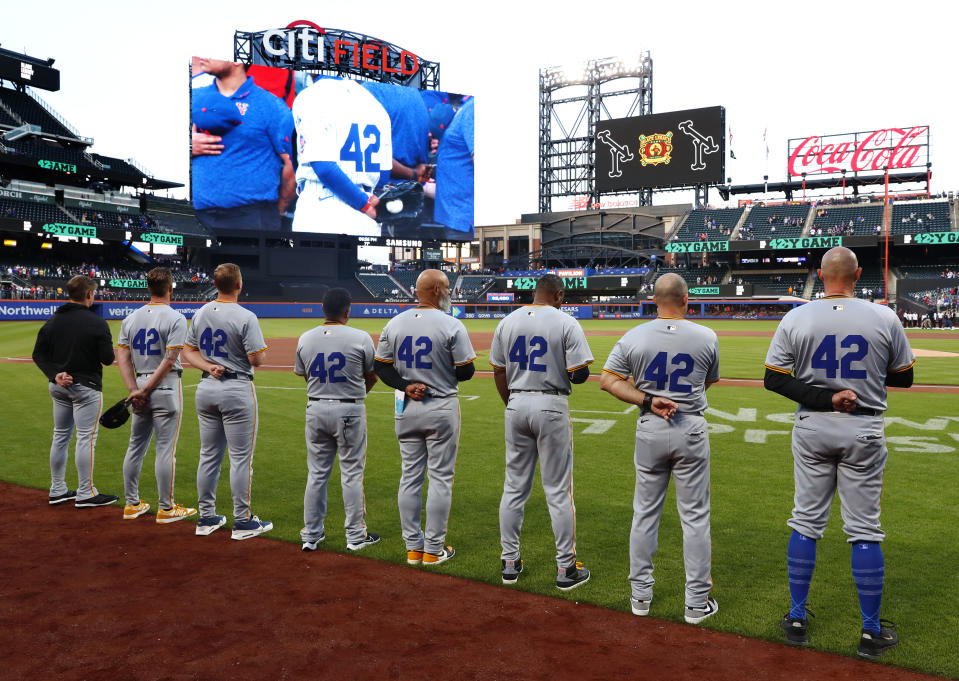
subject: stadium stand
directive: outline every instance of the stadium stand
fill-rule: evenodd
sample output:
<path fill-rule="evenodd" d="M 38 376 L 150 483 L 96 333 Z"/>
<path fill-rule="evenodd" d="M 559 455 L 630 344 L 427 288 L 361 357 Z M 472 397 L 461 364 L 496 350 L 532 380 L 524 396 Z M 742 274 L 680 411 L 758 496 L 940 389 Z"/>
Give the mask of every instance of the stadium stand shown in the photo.
<path fill-rule="evenodd" d="M 490 275 L 468 275 L 464 274 L 461 279 L 459 286 L 458 298 L 469 300 L 473 300 L 484 293 L 491 286 L 494 281 L 494 277 Z"/>
<path fill-rule="evenodd" d="M 856 285 L 855 291 L 856 297 L 863 298 L 882 298 L 882 291 L 884 278 L 882 270 L 878 268 L 864 267 L 862 274 Z M 822 281 L 816 277 L 814 283 L 812 294 L 813 299 L 818 298 L 823 291 Z M 872 292 L 871 296 L 863 293 L 864 289 Z M 890 270 L 890 283 L 892 282 L 894 275 Z"/>
<path fill-rule="evenodd" d="M 761 205 L 753 207 L 744 220 L 737 237 L 741 240 L 764 239 L 780 237 L 800 237 L 803 231 L 810 207 L 808 203 L 769 206 Z"/>
<path fill-rule="evenodd" d="M 810 236 L 838 236 L 871 235 L 877 234 L 883 227 L 883 205 L 879 203 L 867 203 L 869 204 L 831 205 L 818 206 L 814 212 L 814 219 L 811 225 Z"/>
<path fill-rule="evenodd" d="M 667 273 L 675 273 L 682 277 L 689 287 L 707 285 L 718 285 L 722 283 L 727 273 L 727 268 L 715 267 L 684 268 L 680 267 L 673 268 L 667 267 L 660 267 L 657 272 L 657 277 Z"/>
<path fill-rule="evenodd" d="M 396 282 L 387 274 L 358 273 L 357 278 L 375 299 L 382 300 L 391 298 L 395 299 L 399 298 L 410 299 L 409 295 L 397 286 Z"/>
<path fill-rule="evenodd" d="M 891 220 L 891 234 L 911 234 L 953 231 L 950 222 L 950 206 L 948 201 L 894 202 Z"/>
<path fill-rule="evenodd" d="M 51 198 L 51 203 L 41 203 L 33 201 L 21 201 L 0 196 L 0 218 L 23 220 L 40 223 L 53 223 L 66 221 L 69 216 L 53 203 Z"/>
<path fill-rule="evenodd" d="M 22 123 L 18 121 L 13 122 L 15 126 L 25 123 L 39 126 L 43 132 L 57 136 L 75 139 L 79 139 L 75 133 L 50 112 L 36 99 L 28 94 L 4 87 L 0 87 L 0 100 Z"/>
<path fill-rule="evenodd" d="M 919 279 L 927 279 L 956 278 L 957 276 L 954 269 L 935 264 L 930 264 L 926 265 L 900 265 L 897 269 L 900 278 Z"/>
<path fill-rule="evenodd" d="M 781 270 L 760 272 L 754 271 L 747 272 L 735 271 L 731 273 L 731 281 L 746 283 L 772 292 L 778 295 L 801 297 L 805 289 L 808 271 L 799 269 L 785 271 Z"/>
<path fill-rule="evenodd" d="M 691 211 L 677 233 L 671 240 L 683 242 L 704 240 L 708 241 L 719 240 L 728 240 L 744 211 L 744 207 L 734 209 L 699 209 Z"/>
<path fill-rule="evenodd" d="M 415 285 L 417 278 L 421 274 L 421 270 L 393 270 L 391 273 L 394 278 L 404 287 L 408 290 L 411 290 Z"/>

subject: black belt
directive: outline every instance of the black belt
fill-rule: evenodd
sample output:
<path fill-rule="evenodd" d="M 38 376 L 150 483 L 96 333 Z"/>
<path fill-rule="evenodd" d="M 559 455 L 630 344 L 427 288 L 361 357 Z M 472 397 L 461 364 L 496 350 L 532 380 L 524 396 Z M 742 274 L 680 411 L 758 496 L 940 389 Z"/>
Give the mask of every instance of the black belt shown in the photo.
<path fill-rule="evenodd" d="M 553 395 L 564 395 L 566 394 L 556 390 L 524 390 L 518 389 L 514 390 L 512 389 L 508 392 L 513 393 L 535 393 Z"/>
<path fill-rule="evenodd" d="M 831 413 L 831 412 L 840 413 L 849 413 L 853 415 L 861 415 L 874 417 L 883 415 L 884 411 L 862 408 L 857 408 L 851 412 L 841 412 L 831 409 L 816 409 L 808 407 L 804 407 L 804 410 L 811 411 L 817 411 Z"/>
<path fill-rule="evenodd" d="M 308 397 L 308 401 L 332 401 L 346 403 L 355 403 L 361 400 L 356 399 L 342 398 L 336 398 L 314 397 Z"/>
<path fill-rule="evenodd" d="M 677 411 L 673 416 L 697 416 L 701 417 L 704 415 L 704 411 L 691 412 Z M 639 417 L 649 414 L 656 415 L 654 411 L 640 409 Z"/>
<path fill-rule="evenodd" d="M 220 380 L 227 379 L 245 379 L 253 382 L 253 376 L 242 374 L 236 372 L 226 371 L 221 376 Z M 206 378 L 212 375 L 208 372 L 204 371 L 202 374 L 202 378 Z"/>
<path fill-rule="evenodd" d="M 174 369 L 170 371 L 169 370 L 168 375 L 173 374 L 179 377 L 183 376 L 182 375 L 182 369 Z M 156 372 L 146 372 L 142 373 L 137 373 L 136 376 L 139 377 L 149 376 Z"/>

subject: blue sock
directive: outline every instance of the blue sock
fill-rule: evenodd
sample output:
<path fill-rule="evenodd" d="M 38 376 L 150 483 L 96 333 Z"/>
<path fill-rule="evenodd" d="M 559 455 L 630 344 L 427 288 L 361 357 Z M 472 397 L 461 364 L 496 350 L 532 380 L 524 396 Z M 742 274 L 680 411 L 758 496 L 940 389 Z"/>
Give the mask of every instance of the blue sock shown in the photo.
<path fill-rule="evenodd" d="M 880 544 L 876 542 L 857 542 L 852 545 L 852 556 L 851 560 L 852 572 L 858 593 L 863 624 L 863 629 L 876 633 L 880 632 L 879 618 L 884 580 L 884 559 Z"/>
<path fill-rule="evenodd" d="M 788 544 L 787 556 L 788 574 L 791 605 L 790 618 L 806 619 L 805 606 L 815 565 L 816 553 L 816 540 L 806 537 L 794 529 Z"/>

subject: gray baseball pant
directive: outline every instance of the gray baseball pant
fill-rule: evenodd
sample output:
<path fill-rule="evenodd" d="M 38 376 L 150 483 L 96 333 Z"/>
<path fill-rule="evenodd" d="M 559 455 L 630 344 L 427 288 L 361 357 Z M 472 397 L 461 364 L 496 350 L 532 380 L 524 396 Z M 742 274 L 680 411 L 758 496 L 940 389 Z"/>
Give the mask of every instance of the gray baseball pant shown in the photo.
<path fill-rule="evenodd" d="M 456 396 L 445 398 L 428 397 L 421 401 L 408 400 L 402 414 L 395 415 L 395 430 L 399 443 L 402 465 L 398 496 L 398 504 L 402 531 L 407 550 L 419 550 L 438 555 L 444 548 L 451 505 L 454 473 L 460 429 L 460 407 Z M 425 534 L 421 526 L 423 481 L 428 474 Z"/>
<path fill-rule="evenodd" d="M 52 381 L 49 385 L 49 392 L 53 401 L 54 430 L 50 453 L 51 482 L 50 496 L 62 495 L 68 491 L 65 476 L 69 442 L 76 428 L 75 461 L 78 477 L 77 500 L 89 499 L 100 494 L 93 483 L 93 473 L 95 449 L 103 400 L 102 393 L 86 386 L 75 384 L 65 388 Z"/>
<path fill-rule="evenodd" d="M 710 487 L 710 453 L 707 422 L 701 415 L 677 413 L 669 422 L 653 414 L 643 414 L 637 421 L 634 461 L 636 469 L 636 484 L 633 504 L 634 512 L 630 537 L 630 579 L 632 597 L 649 601 L 653 594 L 653 558 L 658 547 L 658 531 L 669 480 L 672 475 L 676 492 L 677 508 L 683 531 L 683 553 L 686 577 L 685 605 L 698 607 L 705 603 L 711 587 Z"/>
<path fill-rule="evenodd" d="M 838 489 L 845 532 L 850 543 L 862 541 L 881 542 L 885 535 L 880 525 L 880 501 L 885 466 L 888 456 L 884 435 L 884 417 L 801 410 L 796 413 L 792 435 L 795 489 L 793 514 L 787 525 L 811 539 L 821 539 L 827 524 L 832 502 Z"/>
<path fill-rule="evenodd" d="M 201 380 L 196 392 L 196 408 L 199 422 L 201 447 L 197 475 L 198 505 L 200 517 L 216 516 L 216 492 L 224 453 L 229 447 L 230 482 L 235 520 L 252 519 L 251 504 L 254 453 L 258 423 L 258 410 L 255 390 L 252 381 L 240 378 L 220 380 L 210 377 Z"/>
<path fill-rule="evenodd" d="M 513 560 L 520 558 L 520 535 L 523 522 L 525 505 L 531 493 L 537 461 L 539 460 L 542 483 L 550 515 L 556 546 L 556 562 L 558 569 L 566 569 L 576 558 L 575 535 L 576 528 L 573 495 L 573 455 L 572 428 L 566 396 L 531 393 L 511 393 L 505 414 L 506 474 L 499 512 L 502 552 L 502 559 Z"/>
<path fill-rule="evenodd" d="M 141 411 L 134 411 L 131 421 L 131 433 L 128 447 L 123 463 L 124 488 L 127 505 L 134 505 L 140 502 L 139 481 L 143 462 L 155 431 L 156 439 L 155 475 L 158 489 L 159 508 L 168 510 L 173 508 L 174 501 L 175 455 L 182 415 L 182 387 L 180 378 L 175 374 L 168 374 L 149 396 L 149 401 Z M 150 379 L 150 375 L 137 376 L 137 385 L 142 388 Z"/>
<path fill-rule="evenodd" d="M 324 521 L 327 510 L 327 486 L 335 458 L 339 452 L 342 490 L 345 513 L 344 526 L 348 543 L 359 543 L 367 536 L 363 479 L 366 459 L 367 437 L 366 410 L 362 400 L 351 403 L 334 400 L 315 400 L 307 403 L 305 429 L 308 475 L 304 499 L 304 527 L 300 534 L 303 541 L 315 542 L 325 534 Z"/>

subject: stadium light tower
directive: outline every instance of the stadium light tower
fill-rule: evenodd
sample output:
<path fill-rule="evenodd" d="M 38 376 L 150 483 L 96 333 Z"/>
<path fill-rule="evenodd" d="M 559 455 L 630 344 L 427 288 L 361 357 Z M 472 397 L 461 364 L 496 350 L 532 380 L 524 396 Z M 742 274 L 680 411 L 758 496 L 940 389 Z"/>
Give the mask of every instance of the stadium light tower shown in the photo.
<path fill-rule="evenodd" d="M 602 120 L 652 114 L 652 60 L 648 51 L 631 57 L 611 57 L 592 60 L 580 65 L 547 67 L 540 70 L 539 145 L 539 212 L 551 212 L 554 198 L 567 197 L 586 198 L 588 206 L 593 207 L 600 203 L 595 184 L 595 137 L 597 124 Z M 639 205 L 652 205 L 652 190 L 641 190 L 639 194 Z M 566 88 L 572 88 L 566 92 L 557 92 Z"/>

